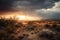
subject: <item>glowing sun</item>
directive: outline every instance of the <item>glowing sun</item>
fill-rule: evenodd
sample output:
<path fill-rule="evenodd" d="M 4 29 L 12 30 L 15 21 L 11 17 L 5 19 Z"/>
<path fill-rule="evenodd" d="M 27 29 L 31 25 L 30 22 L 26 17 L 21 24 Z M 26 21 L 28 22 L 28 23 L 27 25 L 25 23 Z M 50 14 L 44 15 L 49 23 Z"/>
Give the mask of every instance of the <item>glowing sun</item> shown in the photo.
<path fill-rule="evenodd" d="M 18 15 L 20 16 L 15 16 L 19 19 L 17 20 L 22 20 L 27 21 L 25 20 L 29 21 L 34 20 L 39 20 L 39 18 L 38 17 L 34 17 L 30 16 Z"/>
<path fill-rule="evenodd" d="M 7 19 L 13 18 L 12 19 L 16 18 L 14 19 L 16 20 L 27 21 L 31 21 L 38 20 L 42 19 L 42 18 L 35 16 L 23 15 L 4 15 L 0 17 Z"/>

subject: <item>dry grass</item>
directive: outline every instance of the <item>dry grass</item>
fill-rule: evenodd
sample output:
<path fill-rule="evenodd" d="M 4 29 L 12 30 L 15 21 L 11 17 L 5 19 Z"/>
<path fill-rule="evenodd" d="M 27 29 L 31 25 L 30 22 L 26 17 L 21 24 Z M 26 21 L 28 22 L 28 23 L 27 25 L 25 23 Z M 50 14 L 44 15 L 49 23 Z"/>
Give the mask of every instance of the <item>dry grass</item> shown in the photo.
<path fill-rule="evenodd" d="M 15 20 L 9 19 L 9 20 L 1 18 L 0 21 L 0 40 L 60 40 L 60 29 L 60 24 L 56 22 L 58 21 L 53 22 L 55 23 L 49 23 L 49 20 L 48 22 L 46 21 L 42 22 L 44 21 L 34 21 L 24 22 L 28 24 L 23 24 L 23 22 L 18 22 Z M 57 24 L 58 24 L 59 24 L 58 26 Z M 52 22 L 52 21 L 51 20 L 51 22 Z M 50 25 L 51 24 L 53 25 Z"/>

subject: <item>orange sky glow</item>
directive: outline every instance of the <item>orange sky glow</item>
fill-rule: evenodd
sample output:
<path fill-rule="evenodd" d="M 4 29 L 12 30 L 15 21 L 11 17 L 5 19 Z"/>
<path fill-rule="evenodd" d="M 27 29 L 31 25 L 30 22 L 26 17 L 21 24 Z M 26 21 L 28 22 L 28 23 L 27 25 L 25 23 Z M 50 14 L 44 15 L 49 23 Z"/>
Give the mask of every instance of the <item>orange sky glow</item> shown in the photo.
<path fill-rule="evenodd" d="M 15 19 L 14 18 L 17 20 L 29 21 L 38 20 L 43 19 L 37 16 L 34 16 L 30 15 L 25 12 L 13 12 L 13 15 L 12 12 L 8 12 L 7 14 L 1 15 L 0 16 L 0 17 L 8 19 L 11 18 Z M 25 13 L 27 14 L 24 14 Z"/>

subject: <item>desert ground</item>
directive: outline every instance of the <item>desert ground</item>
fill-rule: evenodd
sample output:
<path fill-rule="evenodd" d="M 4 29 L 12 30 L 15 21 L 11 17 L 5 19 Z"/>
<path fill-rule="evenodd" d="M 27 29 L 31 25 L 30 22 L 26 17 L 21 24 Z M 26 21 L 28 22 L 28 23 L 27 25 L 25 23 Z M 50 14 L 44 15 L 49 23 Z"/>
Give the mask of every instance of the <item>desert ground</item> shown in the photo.
<path fill-rule="evenodd" d="M 60 40 L 60 20 L 47 20 L 33 21 L 18 21 L 10 19 L 8 20 L 4 19 L 0 19 L 0 40 Z"/>

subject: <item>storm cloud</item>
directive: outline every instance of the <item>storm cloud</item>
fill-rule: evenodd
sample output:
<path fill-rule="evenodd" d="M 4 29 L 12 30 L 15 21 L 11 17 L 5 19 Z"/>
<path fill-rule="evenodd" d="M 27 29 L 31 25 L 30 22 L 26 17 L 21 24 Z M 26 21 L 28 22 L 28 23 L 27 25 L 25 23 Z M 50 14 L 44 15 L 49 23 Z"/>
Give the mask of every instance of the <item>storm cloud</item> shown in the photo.
<path fill-rule="evenodd" d="M 0 11 L 3 10 L 5 10 L 10 9 L 13 2 L 13 0 L 0 0 Z"/>
<path fill-rule="evenodd" d="M 0 0 L 0 10 L 4 10 L 13 9 L 39 9 L 46 8 L 50 8 L 55 5 L 54 4 L 54 3 L 60 1 L 60 0 Z"/>
<path fill-rule="evenodd" d="M 56 2 L 55 4 L 56 5 L 51 8 L 46 9 L 42 9 L 36 10 L 37 14 L 35 14 L 41 17 L 43 17 L 43 19 L 54 19 L 55 20 L 60 19 L 60 2 Z"/>
<path fill-rule="evenodd" d="M 10 12 L 14 11 L 14 14 L 17 10 L 17 13 L 23 11 L 21 12 L 25 12 L 26 10 L 27 14 L 32 15 L 38 16 L 39 17 L 43 17 L 43 19 L 60 19 L 60 0 L 0 0 L 0 15 L 3 14 L 5 14 L 4 10 L 5 11 L 8 11 L 5 13 L 10 14 L 11 13 L 7 13 Z M 2 13 L 2 12 L 3 12 L 4 13 Z"/>

